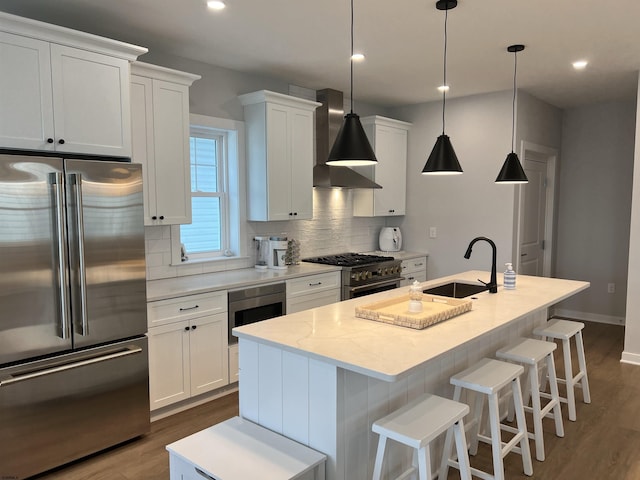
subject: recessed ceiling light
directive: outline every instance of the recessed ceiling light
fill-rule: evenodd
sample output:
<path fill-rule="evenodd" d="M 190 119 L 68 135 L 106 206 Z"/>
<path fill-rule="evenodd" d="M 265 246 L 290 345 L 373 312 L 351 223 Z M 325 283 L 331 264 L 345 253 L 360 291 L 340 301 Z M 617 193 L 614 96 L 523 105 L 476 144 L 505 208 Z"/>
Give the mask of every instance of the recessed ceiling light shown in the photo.
<path fill-rule="evenodd" d="M 443 92 L 448 92 L 450 87 L 447 85 L 443 85 L 438 87 L 438 91 Z"/>
<path fill-rule="evenodd" d="M 589 63 L 585 60 L 581 60 L 579 61 L 573 62 L 572 66 L 573 64 L 574 69 L 579 70 L 585 69 L 588 64 Z"/>
<path fill-rule="evenodd" d="M 354 53 L 351 58 L 354 61 L 362 61 L 365 59 L 365 55 L 361 53 Z"/>
<path fill-rule="evenodd" d="M 212 9 L 213 10 L 221 10 L 225 8 L 226 6 L 224 2 L 220 0 L 209 0 L 207 3 L 208 8 Z"/>

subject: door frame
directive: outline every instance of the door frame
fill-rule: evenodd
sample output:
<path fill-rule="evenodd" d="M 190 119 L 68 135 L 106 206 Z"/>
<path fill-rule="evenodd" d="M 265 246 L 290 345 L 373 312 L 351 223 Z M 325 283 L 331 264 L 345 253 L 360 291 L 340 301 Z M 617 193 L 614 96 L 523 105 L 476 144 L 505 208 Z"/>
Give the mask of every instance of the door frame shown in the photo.
<path fill-rule="evenodd" d="M 547 164 L 547 180 L 546 197 L 545 220 L 545 247 L 543 257 L 543 276 L 547 277 L 551 277 L 551 268 L 554 246 L 555 193 L 556 187 L 556 169 L 559 153 L 557 149 L 552 148 L 533 143 L 522 139 L 520 149 L 520 158 L 522 159 L 523 167 L 528 155 L 532 153 L 536 156 L 543 157 Z M 520 267 L 520 250 L 521 238 L 522 210 L 524 197 L 522 187 L 517 184 L 515 193 L 516 211 L 516 218 L 514 224 L 514 241 L 513 250 L 515 253 L 516 262 L 515 267 L 517 272 Z"/>

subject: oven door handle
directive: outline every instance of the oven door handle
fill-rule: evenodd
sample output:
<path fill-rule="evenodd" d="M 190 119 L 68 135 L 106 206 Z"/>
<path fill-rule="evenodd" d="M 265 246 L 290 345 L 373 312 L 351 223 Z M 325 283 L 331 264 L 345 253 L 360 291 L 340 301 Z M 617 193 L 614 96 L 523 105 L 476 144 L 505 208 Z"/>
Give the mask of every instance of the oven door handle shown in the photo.
<path fill-rule="evenodd" d="M 402 277 L 395 277 L 395 278 L 382 281 L 376 282 L 354 287 L 350 287 L 349 290 L 352 294 L 362 290 L 367 289 L 374 287 L 380 287 L 390 285 L 396 283 L 398 283 L 405 278 Z"/>

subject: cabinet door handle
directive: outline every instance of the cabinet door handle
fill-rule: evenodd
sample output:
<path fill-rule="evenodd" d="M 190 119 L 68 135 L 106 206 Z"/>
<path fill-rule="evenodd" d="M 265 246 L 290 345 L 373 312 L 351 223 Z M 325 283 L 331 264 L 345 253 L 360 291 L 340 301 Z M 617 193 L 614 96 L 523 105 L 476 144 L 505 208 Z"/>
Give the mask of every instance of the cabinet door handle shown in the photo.
<path fill-rule="evenodd" d="M 164 220 L 165 217 L 162 215 L 158 218 L 161 220 Z"/>
<path fill-rule="evenodd" d="M 189 325 L 188 327 L 187 325 L 184 329 L 185 331 L 189 331 L 190 329 Z"/>
<path fill-rule="evenodd" d="M 65 140 L 64 139 L 60 139 L 59 138 L 58 143 L 61 145 L 65 144 Z"/>
<path fill-rule="evenodd" d="M 156 220 L 157 219 L 157 215 L 156 217 L 155 215 L 151 217 L 152 220 Z"/>
<path fill-rule="evenodd" d="M 199 308 L 199 305 L 195 305 L 191 307 L 184 307 L 186 308 L 181 307 L 180 306 L 179 311 L 184 311 L 193 310 Z"/>
<path fill-rule="evenodd" d="M 212 480 L 216 480 L 216 478 L 212 476 L 209 475 L 200 469 L 196 467 L 194 467 L 195 471 L 201 476 L 207 479 Z"/>
<path fill-rule="evenodd" d="M 193 330 L 195 330 L 197 327 L 197 325 L 194 325 L 190 328 Z"/>
<path fill-rule="evenodd" d="M 52 138 L 47 138 L 46 142 L 50 144 L 54 143 L 54 139 Z"/>
<path fill-rule="evenodd" d="M 322 282 L 319 282 L 315 283 L 309 283 L 309 286 L 318 286 L 322 284 Z"/>
<path fill-rule="evenodd" d="M 423 265 L 423 263 L 414 263 L 415 268 L 416 267 L 419 267 Z"/>
<path fill-rule="evenodd" d="M 297 216 L 298 214 L 298 212 L 294 212 L 294 216 Z"/>

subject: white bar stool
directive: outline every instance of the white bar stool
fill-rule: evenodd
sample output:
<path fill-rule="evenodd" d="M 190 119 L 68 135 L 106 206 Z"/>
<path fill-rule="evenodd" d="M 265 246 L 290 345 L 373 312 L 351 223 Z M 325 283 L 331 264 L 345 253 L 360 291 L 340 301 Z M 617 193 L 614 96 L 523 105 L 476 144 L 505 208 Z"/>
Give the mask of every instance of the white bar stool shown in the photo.
<path fill-rule="evenodd" d="M 470 447 L 469 454 L 476 455 L 479 441 L 491 444 L 492 450 L 494 473 L 492 475 L 472 467 L 470 472 L 474 475 L 487 480 L 504 480 L 504 469 L 503 458 L 512 450 L 521 454 L 523 463 L 524 473 L 530 477 L 533 473 L 533 469 L 528 440 L 528 436 L 523 406 L 520 377 L 524 370 L 523 366 L 485 358 L 473 366 L 453 376 L 450 381 L 454 386 L 454 401 L 459 401 L 463 388 L 476 392 L 476 401 L 474 411 L 474 418 L 468 426 L 471 430 Z M 517 429 L 500 423 L 499 402 L 498 393 L 505 387 L 511 385 L 517 422 Z M 488 402 L 489 410 L 489 424 L 491 432 L 491 437 L 487 437 L 479 433 L 485 396 Z M 439 479 L 446 479 L 448 474 L 448 468 L 455 465 L 443 457 L 439 475 Z M 514 434 L 513 438 L 507 443 L 503 443 L 501 437 L 501 429 Z M 451 450 L 451 435 L 447 433 L 444 449 L 445 453 Z M 520 448 L 516 447 L 519 442 Z"/>
<path fill-rule="evenodd" d="M 524 397 L 525 399 L 524 410 L 533 413 L 533 433 L 528 435 L 535 440 L 537 461 L 545 461 L 544 434 L 542 426 L 542 419 L 546 416 L 551 416 L 555 419 L 556 434 L 559 438 L 564 436 L 564 431 L 553 354 L 557 347 L 555 343 L 534 339 L 521 338 L 496 352 L 497 358 L 528 366 L 529 384 L 525 389 Z M 547 369 L 551 393 L 550 395 L 541 392 L 539 377 L 539 364 L 544 361 Z M 549 398 L 549 402 L 542 409 L 540 397 Z M 532 407 L 528 406 L 529 392 L 531 396 Z M 553 408 L 553 415 L 549 414 Z"/>
<path fill-rule="evenodd" d="M 471 476 L 464 427 L 462 418 L 469 412 L 469 407 L 465 404 L 430 394 L 424 394 L 406 405 L 377 421 L 372 425 L 372 431 L 379 434 L 378 447 L 373 475 L 373 480 L 380 480 L 387 438 L 392 439 L 414 449 L 412 467 L 403 473 L 397 478 L 406 478 L 417 469 L 419 473 L 419 480 L 432 480 L 429 446 L 430 442 L 444 432 L 454 433 L 458 458 L 460 464 L 461 478 L 465 480 L 471 480 Z"/>
<path fill-rule="evenodd" d="M 575 395 L 574 388 L 578 386 L 582 386 L 583 397 L 584 403 L 591 403 L 582 333 L 584 323 L 559 319 L 553 319 L 545 325 L 534 329 L 533 333 L 545 340 L 549 338 L 562 340 L 565 374 L 565 378 L 558 378 L 556 382 L 566 384 L 566 397 L 560 397 L 561 401 L 567 403 L 569 414 L 569 420 L 576 421 L 576 414 Z M 579 365 L 579 372 L 574 376 L 573 371 L 570 346 L 570 341 L 573 336 L 575 339 L 577 356 Z"/>

